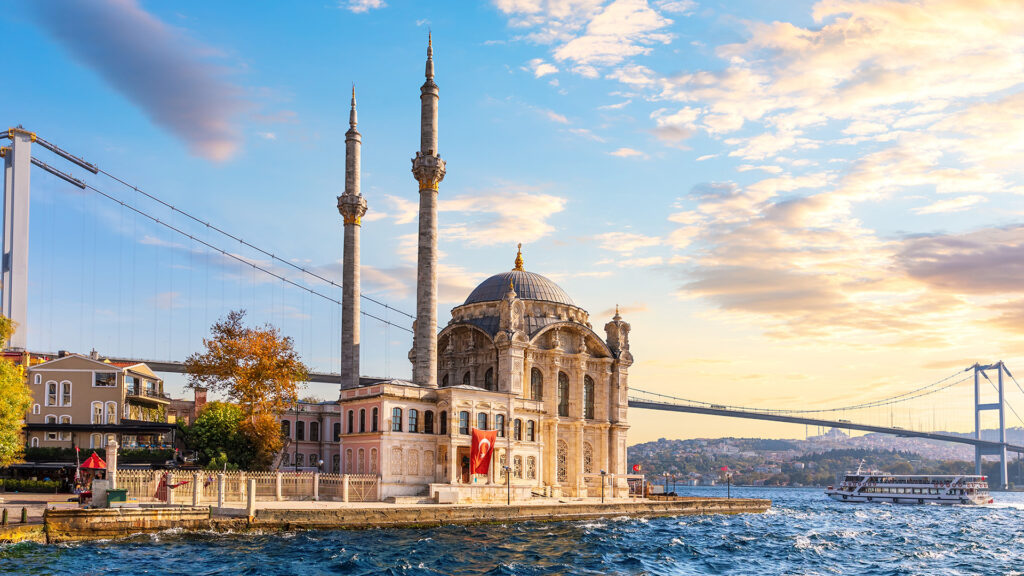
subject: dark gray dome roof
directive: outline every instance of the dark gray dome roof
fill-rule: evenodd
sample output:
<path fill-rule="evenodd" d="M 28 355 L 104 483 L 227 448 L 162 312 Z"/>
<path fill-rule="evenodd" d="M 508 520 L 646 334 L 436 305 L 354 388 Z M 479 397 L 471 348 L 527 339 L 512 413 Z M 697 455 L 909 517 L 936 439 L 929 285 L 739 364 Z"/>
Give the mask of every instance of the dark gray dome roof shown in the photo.
<path fill-rule="evenodd" d="M 504 298 L 511 282 L 517 294 L 517 298 L 548 301 L 575 306 L 574 302 L 564 290 L 552 281 L 544 276 L 523 270 L 512 270 L 491 276 L 476 287 L 463 304 L 500 300 Z"/>

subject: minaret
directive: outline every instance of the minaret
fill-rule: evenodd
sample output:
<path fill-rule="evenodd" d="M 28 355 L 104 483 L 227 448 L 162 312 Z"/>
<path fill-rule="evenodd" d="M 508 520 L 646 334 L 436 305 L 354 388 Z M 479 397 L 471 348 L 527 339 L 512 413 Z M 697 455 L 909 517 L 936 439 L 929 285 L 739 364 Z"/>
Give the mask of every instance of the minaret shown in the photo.
<path fill-rule="evenodd" d="M 360 158 L 361 136 L 357 129 L 357 118 L 355 92 L 353 85 L 350 115 L 350 128 L 346 133 L 345 186 L 343 195 L 339 196 L 337 207 L 344 220 L 343 292 L 342 305 L 341 389 L 345 389 L 359 386 L 360 369 L 360 238 L 361 218 L 367 210 L 367 203 L 360 193 Z"/>
<path fill-rule="evenodd" d="M 438 188 L 445 175 L 445 163 L 438 154 L 438 108 L 439 92 L 434 80 L 434 69 L 432 55 L 432 40 L 428 34 L 428 45 L 425 72 L 426 79 L 421 88 L 421 139 L 420 148 L 412 162 L 412 172 L 419 184 L 420 199 L 417 274 L 417 305 L 412 358 L 413 362 L 413 382 L 422 386 L 437 387 L 437 260 L 437 202 Z"/>

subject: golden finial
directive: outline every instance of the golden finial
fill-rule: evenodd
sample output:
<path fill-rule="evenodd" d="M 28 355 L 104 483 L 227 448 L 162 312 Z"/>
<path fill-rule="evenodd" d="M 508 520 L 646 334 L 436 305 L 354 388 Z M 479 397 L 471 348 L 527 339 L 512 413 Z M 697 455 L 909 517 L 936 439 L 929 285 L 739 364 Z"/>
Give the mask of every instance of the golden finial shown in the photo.
<path fill-rule="evenodd" d="M 512 280 L 510 278 L 509 289 L 510 291 L 514 291 L 514 285 Z"/>
<path fill-rule="evenodd" d="M 521 253 L 521 248 L 522 244 L 520 242 L 517 246 L 517 255 L 515 261 L 515 265 L 513 270 L 524 271 L 523 264 L 523 259 Z"/>

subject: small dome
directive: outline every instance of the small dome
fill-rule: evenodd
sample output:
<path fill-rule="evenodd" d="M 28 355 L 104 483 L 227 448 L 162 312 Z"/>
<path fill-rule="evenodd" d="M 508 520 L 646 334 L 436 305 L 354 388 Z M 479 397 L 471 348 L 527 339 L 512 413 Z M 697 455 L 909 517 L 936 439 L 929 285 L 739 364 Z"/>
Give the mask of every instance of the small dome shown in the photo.
<path fill-rule="evenodd" d="M 485 280 L 476 287 L 463 304 L 502 300 L 508 291 L 511 282 L 519 299 L 526 299 L 547 301 L 575 306 L 574 302 L 565 291 L 551 280 L 541 275 L 523 270 L 513 270 L 494 275 Z"/>

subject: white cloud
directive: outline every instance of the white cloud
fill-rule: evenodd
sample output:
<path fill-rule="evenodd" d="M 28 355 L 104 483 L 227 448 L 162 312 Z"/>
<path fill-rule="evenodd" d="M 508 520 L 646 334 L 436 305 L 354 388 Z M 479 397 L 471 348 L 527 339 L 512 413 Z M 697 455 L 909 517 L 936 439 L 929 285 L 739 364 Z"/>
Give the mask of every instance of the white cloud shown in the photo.
<path fill-rule="evenodd" d="M 622 147 L 608 153 L 611 155 L 624 158 L 631 157 L 636 157 L 647 158 L 646 154 L 638 150 L 626 147 Z"/>
<path fill-rule="evenodd" d="M 965 196 L 937 201 L 927 206 L 916 208 L 913 210 L 915 214 L 923 215 L 928 214 L 949 213 L 962 211 L 987 200 L 984 196 L 976 195 Z"/>
<path fill-rule="evenodd" d="M 340 4 L 341 7 L 355 13 L 365 13 L 371 10 L 387 7 L 383 0 L 343 0 Z M 419 21 L 417 21 L 417 26 L 420 26 Z"/>
<path fill-rule="evenodd" d="M 528 64 L 528 69 L 531 70 L 536 78 L 540 78 L 546 75 L 553 74 L 559 72 L 558 68 L 552 64 L 547 62 L 540 58 L 532 59 Z"/>

